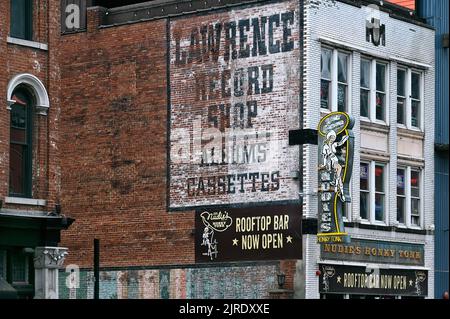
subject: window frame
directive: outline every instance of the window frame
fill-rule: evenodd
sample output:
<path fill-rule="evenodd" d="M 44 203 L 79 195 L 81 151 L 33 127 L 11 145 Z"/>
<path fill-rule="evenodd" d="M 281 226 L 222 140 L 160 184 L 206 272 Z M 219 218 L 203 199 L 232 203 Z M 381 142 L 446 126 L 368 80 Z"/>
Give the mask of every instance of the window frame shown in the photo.
<path fill-rule="evenodd" d="M 410 81 L 410 109 L 409 128 L 413 130 L 422 130 L 423 116 L 423 72 L 421 72 L 416 69 L 412 68 L 411 70 Z M 413 86 L 412 77 L 413 73 L 418 75 L 419 77 L 419 99 L 413 98 L 412 93 L 412 84 Z M 418 117 L 419 117 L 417 126 L 412 125 L 412 107 L 413 101 L 415 101 L 419 102 L 418 107 L 419 108 L 418 113 Z"/>
<path fill-rule="evenodd" d="M 409 84 L 408 77 L 408 68 L 402 66 L 398 66 L 397 69 L 397 86 L 396 90 L 397 104 L 397 115 L 396 122 L 398 127 L 406 128 L 408 119 L 407 113 L 408 105 L 408 88 Z M 404 72 L 405 76 L 404 83 L 403 91 L 404 89 L 404 95 L 399 95 L 398 90 L 398 72 L 400 71 Z M 399 99 L 403 99 L 403 123 L 399 123 L 398 120 L 398 103 Z"/>
<path fill-rule="evenodd" d="M 397 65 L 397 71 L 402 70 L 406 71 L 405 88 L 406 99 L 405 102 L 405 124 L 396 123 L 398 127 L 403 128 L 410 130 L 416 131 L 423 132 L 424 128 L 424 89 L 425 75 L 424 71 L 417 68 L 405 66 L 406 65 Z M 419 99 L 412 98 L 412 74 L 414 73 L 419 75 Z M 419 126 L 412 126 L 412 101 L 419 101 L 419 108 L 418 112 L 419 118 Z"/>
<path fill-rule="evenodd" d="M 324 108 L 320 104 L 320 111 L 325 113 L 338 111 L 338 88 L 339 84 L 346 84 L 346 95 L 345 108 L 344 112 L 351 114 L 352 80 L 352 66 L 353 56 L 351 51 L 324 45 L 321 45 L 321 59 L 323 50 L 330 50 L 332 54 L 331 57 L 331 67 L 330 71 L 331 81 L 328 79 L 322 77 L 322 71 L 320 77 L 320 92 L 321 90 L 323 80 L 330 81 L 329 98 L 329 108 Z M 343 54 L 347 55 L 347 66 L 346 70 L 347 74 L 347 83 L 339 82 L 338 79 L 338 74 L 339 54 Z"/>
<path fill-rule="evenodd" d="M 9 34 L 11 38 L 21 39 L 24 40 L 33 41 L 33 0 L 24 0 L 24 13 L 25 17 L 23 17 L 24 21 L 24 29 L 23 31 L 24 35 L 22 36 L 18 34 L 13 34 L 13 23 L 17 18 L 13 16 L 12 3 L 18 3 L 14 0 L 10 0 L 10 25 Z"/>
<path fill-rule="evenodd" d="M 397 178 L 396 185 L 397 185 L 396 190 L 396 221 L 400 224 L 398 225 L 406 226 L 407 220 L 407 216 L 406 218 L 407 212 L 407 166 L 399 166 L 397 167 L 396 178 Z M 398 193 L 398 172 L 399 170 L 403 170 L 403 175 L 404 179 L 403 184 L 404 193 L 403 195 Z M 399 197 L 403 198 L 404 202 L 402 216 L 403 214 L 403 222 L 400 222 L 398 218 L 398 201 Z"/>
<path fill-rule="evenodd" d="M 416 167 L 410 167 L 410 178 L 409 182 L 410 192 L 410 209 L 409 219 L 410 226 L 413 228 L 417 228 L 415 227 L 421 228 L 422 226 L 422 217 L 423 213 L 422 202 L 422 170 Z M 412 173 L 413 171 L 417 172 L 419 181 L 417 186 L 419 195 L 418 196 L 413 196 L 412 193 L 412 189 L 413 187 L 411 183 L 412 181 Z M 417 215 L 413 215 L 412 203 L 413 199 L 415 199 L 419 201 L 419 214 Z M 417 225 L 412 222 L 413 216 L 418 217 L 418 219 L 419 223 Z"/>
<path fill-rule="evenodd" d="M 384 163 L 376 161 L 373 161 L 373 204 L 372 204 L 374 209 L 373 211 L 373 215 L 371 219 L 374 223 L 381 223 L 385 224 L 387 219 L 387 210 L 388 206 L 386 202 L 387 186 L 387 165 Z M 380 193 L 383 197 L 383 217 L 381 220 L 377 220 L 376 217 L 376 195 Z M 377 166 L 381 166 L 383 170 L 383 178 L 382 182 L 383 190 L 382 192 L 378 191 L 376 187 L 376 170 Z"/>
<path fill-rule="evenodd" d="M 321 58 L 320 83 L 320 94 L 322 93 L 322 82 L 325 81 L 328 83 L 328 107 L 326 108 L 322 107 L 322 97 L 320 96 L 320 109 L 323 111 L 331 111 L 332 107 L 332 100 L 333 92 L 332 94 L 333 70 L 333 49 L 329 47 L 323 46 L 321 48 L 321 55 L 320 60 Z M 324 50 L 327 50 L 331 52 L 330 61 L 330 79 L 323 77 L 322 67 L 323 65 L 322 57 L 324 55 L 322 54 Z"/>
<path fill-rule="evenodd" d="M 28 255 L 22 252 L 16 252 L 11 254 L 12 261 L 11 262 L 12 266 L 11 281 L 12 285 L 18 285 L 16 286 L 23 285 L 30 285 L 30 278 L 29 274 L 30 270 L 29 267 L 30 259 Z M 15 269 L 17 264 L 16 264 L 14 259 L 18 257 L 23 257 L 24 269 L 24 281 L 15 281 L 14 278 L 14 273 L 13 273 Z"/>
<path fill-rule="evenodd" d="M 23 193 L 17 193 L 11 190 L 11 161 L 9 164 L 8 196 L 12 197 L 27 198 L 32 198 L 32 175 L 33 169 L 32 165 L 33 147 L 33 129 L 34 101 L 32 96 L 26 88 L 19 87 L 14 90 L 13 95 L 20 94 L 25 96 L 28 103 L 25 110 L 27 118 L 26 121 L 26 130 L 25 134 L 26 138 L 26 143 L 17 142 L 12 140 L 12 134 L 10 134 L 9 144 L 9 154 L 11 159 L 12 146 L 17 145 L 26 146 L 26 157 L 23 164 L 23 176 L 22 183 Z M 13 109 L 15 105 L 20 103 L 14 103 L 11 107 L 9 118 L 10 119 L 9 128 L 10 132 L 13 127 L 12 122 Z"/>
<path fill-rule="evenodd" d="M 388 61 L 365 55 L 361 56 L 360 63 L 360 77 L 361 75 L 361 61 L 366 61 L 370 62 L 370 72 L 369 76 L 370 78 L 369 103 L 369 117 L 360 116 L 361 120 L 386 126 L 389 126 L 390 111 L 390 82 L 389 78 L 390 70 L 390 62 Z M 376 118 L 376 98 L 378 92 L 384 94 L 385 101 L 384 120 L 380 120 Z M 376 70 L 377 64 L 384 65 L 385 69 L 384 83 L 384 87 L 385 91 L 377 91 L 377 74 Z M 361 91 L 362 87 L 360 81 L 359 85 L 360 91 L 360 101 L 361 99 Z M 360 112 L 361 110 L 361 104 L 360 106 Z"/>
<path fill-rule="evenodd" d="M 424 195 L 423 191 L 424 187 L 424 170 L 420 165 L 400 164 L 397 167 L 397 169 L 405 169 L 405 206 L 404 223 L 400 223 L 396 214 L 396 221 L 400 227 L 416 229 L 424 229 Z M 418 173 L 419 181 L 418 185 L 419 191 L 419 197 L 412 196 L 411 177 L 411 171 L 417 171 Z M 419 225 L 414 225 L 412 222 L 412 207 L 411 203 L 413 198 L 419 200 L 419 216 L 418 214 Z M 396 196 L 396 202 L 398 199 Z"/>
<path fill-rule="evenodd" d="M 371 103 L 371 86 L 372 80 L 371 76 L 372 72 L 372 60 L 368 58 L 362 57 L 361 56 L 360 65 L 360 114 L 361 118 L 366 119 L 364 120 L 370 121 Z M 369 80 L 368 78 L 369 83 L 368 87 L 366 87 L 362 86 L 361 81 L 362 75 L 361 77 L 362 72 L 361 72 L 363 61 L 368 62 L 369 70 L 369 76 L 368 74 Z M 362 91 L 363 91 L 367 92 L 368 98 L 367 108 L 368 106 L 367 115 L 369 116 L 365 116 L 361 115 L 361 101 Z"/>
<path fill-rule="evenodd" d="M 389 206 L 387 202 L 387 195 L 389 192 L 389 165 L 388 161 L 384 161 L 371 159 L 361 159 L 360 163 L 364 163 L 369 164 L 369 170 L 368 174 L 369 180 L 368 182 L 369 186 L 369 219 L 364 219 L 359 216 L 361 223 L 385 226 L 388 224 Z M 383 214 L 383 220 L 376 220 L 376 202 L 375 202 L 377 191 L 376 192 L 375 170 L 376 166 L 383 166 L 383 197 L 384 195 L 383 206 L 384 209 Z M 361 193 L 361 186 L 360 191 Z"/>

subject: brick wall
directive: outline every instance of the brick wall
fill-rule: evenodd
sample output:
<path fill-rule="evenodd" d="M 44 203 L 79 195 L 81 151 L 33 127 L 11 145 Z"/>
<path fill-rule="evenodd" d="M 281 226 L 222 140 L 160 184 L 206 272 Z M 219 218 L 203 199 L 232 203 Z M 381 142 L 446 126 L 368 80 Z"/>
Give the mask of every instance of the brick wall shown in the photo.
<path fill-rule="evenodd" d="M 61 200 L 63 212 L 76 220 L 69 230 L 63 233 L 61 245 L 70 248 L 66 264 L 75 264 L 81 267 L 92 267 L 94 238 L 100 239 L 101 267 L 113 267 L 120 270 L 108 272 L 106 277 L 117 278 L 131 271 L 130 267 L 152 268 L 150 274 L 163 272 L 157 267 L 194 263 L 194 211 L 167 212 L 167 130 L 168 114 L 167 49 L 167 19 L 162 19 L 120 26 L 98 28 L 102 9 L 94 6 L 88 9 L 87 32 L 62 36 L 59 50 L 62 92 L 61 97 L 61 138 L 59 142 L 62 180 L 62 195 Z M 229 287 L 227 283 L 214 294 L 212 289 L 210 297 L 229 296 L 264 297 L 276 278 L 273 267 L 228 268 L 225 264 L 223 267 L 200 270 L 170 270 L 170 278 L 177 276 L 184 278 L 181 282 L 192 283 L 194 289 L 199 285 L 207 285 L 206 281 L 216 282 L 216 269 L 219 276 L 233 276 L 233 285 Z M 286 261 L 279 266 L 286 274 L 286 288 L 292 288 L 296 261 Z M 292 71 L 298 68 L 298 59 L 293 56 L 283 66 L 279 71 L 280 80 L 289 69 L 293 79 L 299 75 Z M 283 112 L 296 106 L 298 80 L 289 89 L 289 100 Z M 124 296 L 141 297 L 164 297 L 146 290 L 139 295 L 131 283 Z M 182 18 L 192 26 L 201 24 L 205 17 L 192 15 Z M 194 297 L 209 297 L 187 287 L 181 296 Z M 259 13 L 260 6 L 249 9 L 254 16 L 271 14 L 270 6 L 265 7 L 264 12 Z M 183 85 L 171 89 L 178 90 L 188 98 L 194 93 Z M 117 284 L 108 282 L 105 294 L 114 294 Z M 284 99 L 284 88 L 280 86 L 275 99 Z M 242 286 L 242 292 L 233 292 L 234 284 Z M 275 39 L 282 42 L 283 32 L 278 32 Z M 298 122 L 294 116 L 290 120 L 295 129 Z M 245 280 L 254 283 L 256 288 L 244 285 Z M 236 16 L 223 13 L 224 17 L 231 20 Z M 297 194 L 290 189 L 289 197 Z M 212 13 L 213 17 L 206 18 L 214 21 L 216 16 Z M 286 130 L 285 121 L 280 121 Z M 284 137 L 287 144 L 287 132 Z"/>

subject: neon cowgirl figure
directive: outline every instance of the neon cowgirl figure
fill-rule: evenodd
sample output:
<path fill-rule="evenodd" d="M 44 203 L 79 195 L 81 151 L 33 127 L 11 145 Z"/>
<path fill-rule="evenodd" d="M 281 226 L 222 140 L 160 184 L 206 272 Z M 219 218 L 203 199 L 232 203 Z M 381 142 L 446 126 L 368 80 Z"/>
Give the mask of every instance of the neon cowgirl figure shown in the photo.
<path fill-rule="evenodd" d="M 347 141 L 349 136 L 345 135 L 339 142 L 335 142 L 337 137 L 335 132 L 332 129 L 327 135 L 327 136 L 323 143 L 322 154 L 323 160 L 323 164 L 318 168 L 322 169 L 327 168 L 325 169 L 329 171 L 334 170 L 334 181 L 330 184 L 334 186 L 342 202 L 345 202 L 345 198 L 342 179 L 342 167 L 340 163 L 336 154 L 337 148 L 342 146 Z"/>

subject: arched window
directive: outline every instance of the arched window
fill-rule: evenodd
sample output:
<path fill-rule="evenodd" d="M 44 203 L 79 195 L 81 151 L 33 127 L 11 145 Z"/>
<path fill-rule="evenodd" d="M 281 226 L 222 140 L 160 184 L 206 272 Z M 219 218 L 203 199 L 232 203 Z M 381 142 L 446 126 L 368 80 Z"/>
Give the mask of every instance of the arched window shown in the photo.
<path fill-rule="evenodd" d="M 16 197 L 31 197 L 32 189 L 32 146 L 33 100 L 26 88 L 18 87 L 13 93 L 12 99 L 15 103 L 11 104 L 10 119 L 10 154 L 9 195 Z"/>

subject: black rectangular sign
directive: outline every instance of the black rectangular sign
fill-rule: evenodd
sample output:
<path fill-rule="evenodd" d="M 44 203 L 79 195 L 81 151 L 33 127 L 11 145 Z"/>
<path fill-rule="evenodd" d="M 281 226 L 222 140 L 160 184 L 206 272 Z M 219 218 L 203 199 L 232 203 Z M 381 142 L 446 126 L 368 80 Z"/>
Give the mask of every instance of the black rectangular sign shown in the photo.
<path fill-rule="evenodd" d="M 301 205 L 284 205 L 282 206 L 266 206 L 262 207 L 201 210 L 196 211 L 195 223 L 196 227 L 195 247 L 196 263 L 207 262 L 244 261 L 295 259 L 302 259 L 301 212 Z"/>
<path fill-rule="evenodd" d="M 428 272 L 424 270 L 406 269 L 388 269 L 341 265 L 320 264 L 320 269 L 321 273 L 320 277 L 319 288 L 321 293 L 367 294 L 376 295 L 390 295 L 413 296 L 426 296 L 428 293 Z"/>

